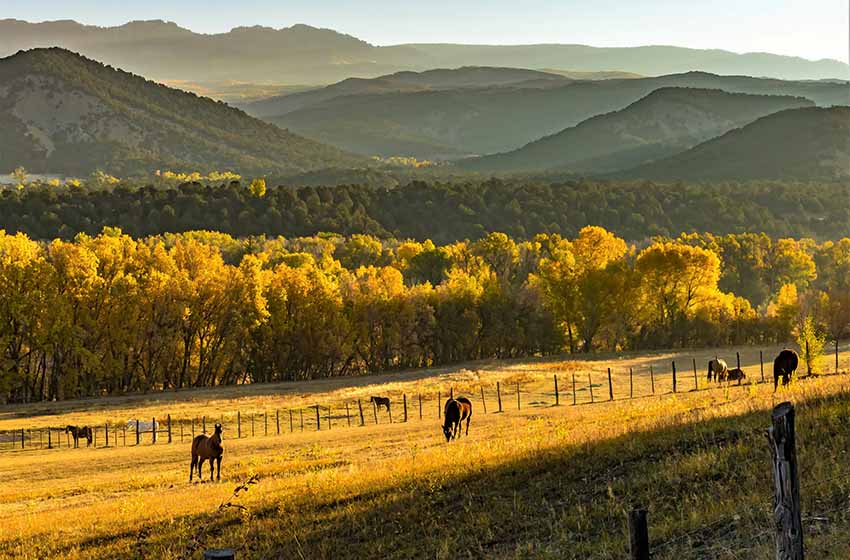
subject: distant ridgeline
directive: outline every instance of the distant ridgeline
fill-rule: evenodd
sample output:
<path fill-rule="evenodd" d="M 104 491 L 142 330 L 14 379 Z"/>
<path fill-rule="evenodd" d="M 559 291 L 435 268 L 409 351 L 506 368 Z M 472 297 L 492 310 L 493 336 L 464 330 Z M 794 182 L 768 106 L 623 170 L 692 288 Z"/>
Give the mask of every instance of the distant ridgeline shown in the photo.
<path fill-rule="evenodd" d="M 417 181 L 392 189 L 357 186 L 289 188 L 270 185 L 261 199 L 249 187 L 250 180 L 212 185 L 189 183 L 178 185 L 135 186 L 104 175 L 77 186 L 38 184 L 7 188 L 0 192 L 0 228 L 10 232 L 23 232 L 36 239 L 72 238 L 79 233 L 98 234 L 103 227 L 116 226 L 135 237 L 192 230 L 216 230 L 238 237 L 262 235 L 291 237 L 331 232 L 347 235 L 361 233 L 385 237 L 410 238 L 445 243 L 463 239 L 477 239 L 493 231 L 503 231 L 518 239 L 529 239 L 540 232 L 574 235 L 586 224 L 600 225 L 628 240 L 640 241 L 658 235 L 674 236 L 683 231 L 702 231 L 720 234 L 759 231 L 774 237 L 809 237 L 834 240 L 850 233 L 850 181 L 799 182 L 762 181 L 707 184 L 676 182 L 671 183 L 587 181 L 547 182 L 530 179 L 513 179 L 442 183 Z"/>
<path fill-rule="evenodd" d="M 23 402 L 238 383 L 312 379 L 439 365 L 488 358 L 511 358 L 558 353 L 786 342 L 803 316 L 819 332 L 840 339 L 850 328 L 849 239 L 822 243 L 749 234 L 721 236 L 689 234 L 633 245 L 601 228 L 588 226 L 569 238 L 547 233 L 522 242 L 501 233 L 445 245 L 361 235 L 239 240 L 216 232 L 196 232 L 135 239 L 109 228 L 96 237 L 80 235 L 72 242 L 55 240 L 47 244 L 0 232 L 0 340 L 3 350 L 0 401 Z M 132 215 L 132 206 L 116 210 Z"/>

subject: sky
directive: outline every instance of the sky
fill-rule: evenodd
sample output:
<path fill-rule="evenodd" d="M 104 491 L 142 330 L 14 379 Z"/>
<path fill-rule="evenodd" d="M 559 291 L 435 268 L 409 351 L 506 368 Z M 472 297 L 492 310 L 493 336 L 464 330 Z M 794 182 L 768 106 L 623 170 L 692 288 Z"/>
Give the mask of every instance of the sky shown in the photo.
<path fill-rule="evenodd" d="M 139 19 L 164 19 L 200 33 L 221 33 L 238 26 L 262 25 L 279 28 L 299 23 L 334 29 L 378 45 L 433 42 L 504 44 L 552 43 L 574 43 L 603 46 L 670 45 L 697 48 L 719 48 L 737 52 L 768 52 L 814 59 L 829 58 L 848 61 L 850 46 L 850 0 L 397 0 L 146 0 L 142 2 L 106 0 L 0 0 L 0 18 L 14 18 L 32 21 L 71 19 L 93 25 L 112 26 Z"/>

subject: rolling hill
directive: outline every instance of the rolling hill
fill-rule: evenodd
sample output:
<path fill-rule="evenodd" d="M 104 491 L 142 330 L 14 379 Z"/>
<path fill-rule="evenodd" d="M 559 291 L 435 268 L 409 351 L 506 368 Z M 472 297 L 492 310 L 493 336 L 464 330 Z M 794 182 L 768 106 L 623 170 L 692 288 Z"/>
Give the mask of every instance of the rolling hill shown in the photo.
<path fill-rule="evenodd" d="M 670 181 L 678 180 L 701 181 L 773 179 L 792 180 L 845 180 L 850 178 L 850 107 L 806 108 L 782 111 L 762 118 L 742 128 L 733 130 L 718 138 L 710 140 L 682 153 L 617 174 L 623 177 Z"/>
<path fill-rule="evenodd" d="M 249 116 L 224 104 L 157 84 L 62 49 L 52 48 L 27 51 L 0 60 L 0 170 L 22 165 L 36 173 L 85 174 L 97 169 L 124 176 L 152 172 L 157 169 L 194 171 L 231 170 L 242 172 L 287 174 L 336 167 L 365 167 L 365 160 L 301 137 Z"/>
<path fill-rule="evenodd" d="M 623 109 L 659 88 L 680 87 L 723 90 L 728 92 L 764 95 L 787 95 L 807 98 L 822 106 L 847 103 L 847 88 L 846 84 L 827 82 L 796 82 L 735 76 L 721 76 L 699 72 L 692 72 L 652 78 L 570 82 L 561 86 L 537 88 L 510 86 L 349 95 L 315 102 L 281 116 L 265 117 L 269 121 L 315 140 L 363 155 L 408 155 L 423 159 L 455 159 L 459 157 L 506 152 L 574 126 L 591 117 Z M 317 94 L 304 92 L 300 101 Z"/>
<path fill-rule="evenodd" d="M 785 109 L 814 106 L 813 102 L 799 97 L 732 94 L 717 90 L 678 88 L 661 88 L 622 110 L 590 118 L 576 126 L 533 142 L 515 151 L 461 162 L 460 167 L 482 171 L 535 171 L 559 169 L 582 173 L 597 173 L 633 167 L 641 163 L 682 152 L 702 142 L 749 123 L 763 116 Z"/>
<path fill-rule="evenodd" d="M 569 83 L 573 80 L 557 74 L 523 69 L 487 67 L 465 67 L 453 69 L 437 69 L 420 72 L 405 71 L 370 79 L 360 78 L 350 78 L 329 86 L 308 91 L 277 96 L 239 106 L 250 114 L 259 117 L 276 117 L 326 101 L 340 97 L 354 95 L 413 92 L 512 86 L 533 88 L 552 87 Z"/>
<path fill-rule="evenodd" d="M 259 26 L 235 28 L 224 34 L 199 34 L 165 21 L 136 21 L 115 27 L 97 27 L 66 21 L 35 23 L 9 19 L 0 21 L 0 56 L 31 48 L 59 46 L 154 79 L 204 81 L 235 80 L 325 85 L 351 77 L 374 77 L 399 71 L 466 66 L 492 66 L 524 68 L 568 68 L 573 71 L 588 72 L 617 70 L 651 76 L 700 70 L 723 74 L 741 74 L 792 79 L 850 78 L 850 66 L 835 60 L 812 61 L 800 58 L 760 53 L 738 54 L 720 50 L 703 50 L 661 46 L 618 48 L 599 48 L 581 45 L 529 45 L 507 46 L 441 44 L 405 44 L 390 46 L 375 46 L 357 38 L 330 30 L 301 25 L 280 29 Z"/>

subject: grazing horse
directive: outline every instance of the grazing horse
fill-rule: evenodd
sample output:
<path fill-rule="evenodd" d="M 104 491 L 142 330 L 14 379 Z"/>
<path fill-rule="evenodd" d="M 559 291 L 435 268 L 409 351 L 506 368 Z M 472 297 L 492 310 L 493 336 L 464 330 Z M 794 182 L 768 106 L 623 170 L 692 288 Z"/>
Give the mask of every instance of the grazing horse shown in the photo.
<path fill-rule="evenodd" d="M 71 433 L 74 441 L 74 447 L 77 448 L 79 444 L 79 439 L 82 437 L 86 438 L 87 442 L 87 447 L 91 445 L 93 437 L 93 432 L 91 428 L 87 426 L 80 427 L 69 425 L 65 428 L 65 433 Z"/>
<path fill-rule="evenodd" d="M 391 399 L 387 397 L 370 396 L 370 401 L 374 403 L 379 410 L 383 406 L 385 407 L 388 413 L 390 413 Z"/>
<path fill-rule="evenodd" d="M 798 355 L 794 350 L 788 349 L 783 349 L 779 354 L 774 361 L 774 392 L 776 391 L 779 378 L 782 377 L 782 382 L 783 386 L 787 385 L 790 381 L 792 376 L 798 367 L 799 360 Z"/>
<path fill-rule="evenodd" d="M 739 386 L 746 377 L 746 375 L 741 368 L 735 368 L 727 371 L 725 378 L 726 381 L 738 381 Z"/>
<path fill-rule="evenodd" d="M 214 460 L 217 468 L 217 475 L 216 480 L 220 480 L 220 467 L 223 453 L 222 440 L 222 426 L 216 423 L 213 436 L 200 435 L 196 436 L 192 442 L 191 450 L 190 483 L 192 480 L 195 467 L 197 466 L 199 479 L 202 479 L 202 466 L 205 460 L 209 460 L 211 472 L 209 481 L 213 481 L 214 464 Z"/>
<path fill-rule="evenodd" d="M 469 399 L 462 397 L 455 398 L 450 398 L 446 401 L 444 409 L 444 417 L 443 432 L 446 438 L 447 442 L 460 437 L 462 431 L 461 426 L 463 420 L 466 420 L 466 435 L 468 435 L 469 425 L 472 415 L 472 404 Z"/>
<path fill-rule="evenodd" d="M 712 381 L 712 376 L 715 381 L 720 381 L 725 378 L 728 371 L 728 365 L 724 360 L 715 358 L 715 359 L 709 361 L 708 366 L 708 381 Z"/>

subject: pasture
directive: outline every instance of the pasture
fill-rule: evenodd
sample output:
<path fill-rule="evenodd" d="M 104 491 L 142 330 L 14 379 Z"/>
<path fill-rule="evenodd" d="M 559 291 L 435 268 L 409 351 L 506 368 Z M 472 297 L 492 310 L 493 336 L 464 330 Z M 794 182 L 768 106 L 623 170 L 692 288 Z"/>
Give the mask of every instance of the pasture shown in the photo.
<path fill-rule="evenodd" d="M 626 511 L 639 504 L 649 509 L 650 533 L 656 558 L 767 558 L 772 556 L 772 485 L 769 453 L 764 433 L 773 404 L 788 399 L 798 405 L 798 443 L 807 551 L 816 558 L 847 557 L 850 548 L 845 537 L 850 526 L 850 397 L 845 374 L 800 380 L 774 394 L 772 383 L 706 388 L 706 362 L 717 354 L 733 365 L 738 350 L 748 380 L 760 380 L 759 349 L 744 348 L 595 357 L 584 360 L 536 360 L 471 363 L 462 367 L 274 385 L 260 385 L 6 407 L 0 413 L 0 429 L 112 423 L 132 418 L 226 418 L 221 483 L 189 484 L 190 441 L 91 448 L 11 451 L 0 454 L 0 556 L 23 558 L 200 557 L 203 548 L 235 547 L 239 558 L 564 558 L 622 558 L 627 550 Z M 332 425 L 249 436 L 236 440 L 231 417 L 305 408 L 318 403 L 331 407 Z M 436 412 L 449 390 L 471 397 L 474 413 L 469 436 L 447 445 Z M 374 395 L 392 396 L 394 418 L 348 427 L 342 405 Z M 403 424 L 398 407 L 400 395 L 408 395 L 409 421 Z M 770 379 L 775 348 L 764 348 L 766 379 Z M 839 370 L 850 370 L 850 349 L 841 348 Z M 678 365 L 678 393 L 672 394 L 671 362 Z M 553 378 L 559 375 L 561 406 L 554 406 Z M 608 402 L 607 368 L 611 367 L 615 401 Z M 503 413 L 496 413 L 495 383 L 502 389 Z M 581 380 L 573 407 L 571 375 Z M 423 397 L 423 417 L 420 421 L 416 395 Z M 517 407 L 514 387 L 520 383 L 521 408 Z M 593 386 L 595 404 L 590 405 L 589 372 Z M 480 394 L 483 387 L 488 409 L 484 414 Z M 235 487 L 253 481 L 234 498 Z M 831 356 L 824 361 L 828 372 L 834 369 Z M 692 362 L 698 365 L 695 392 Z"/>

